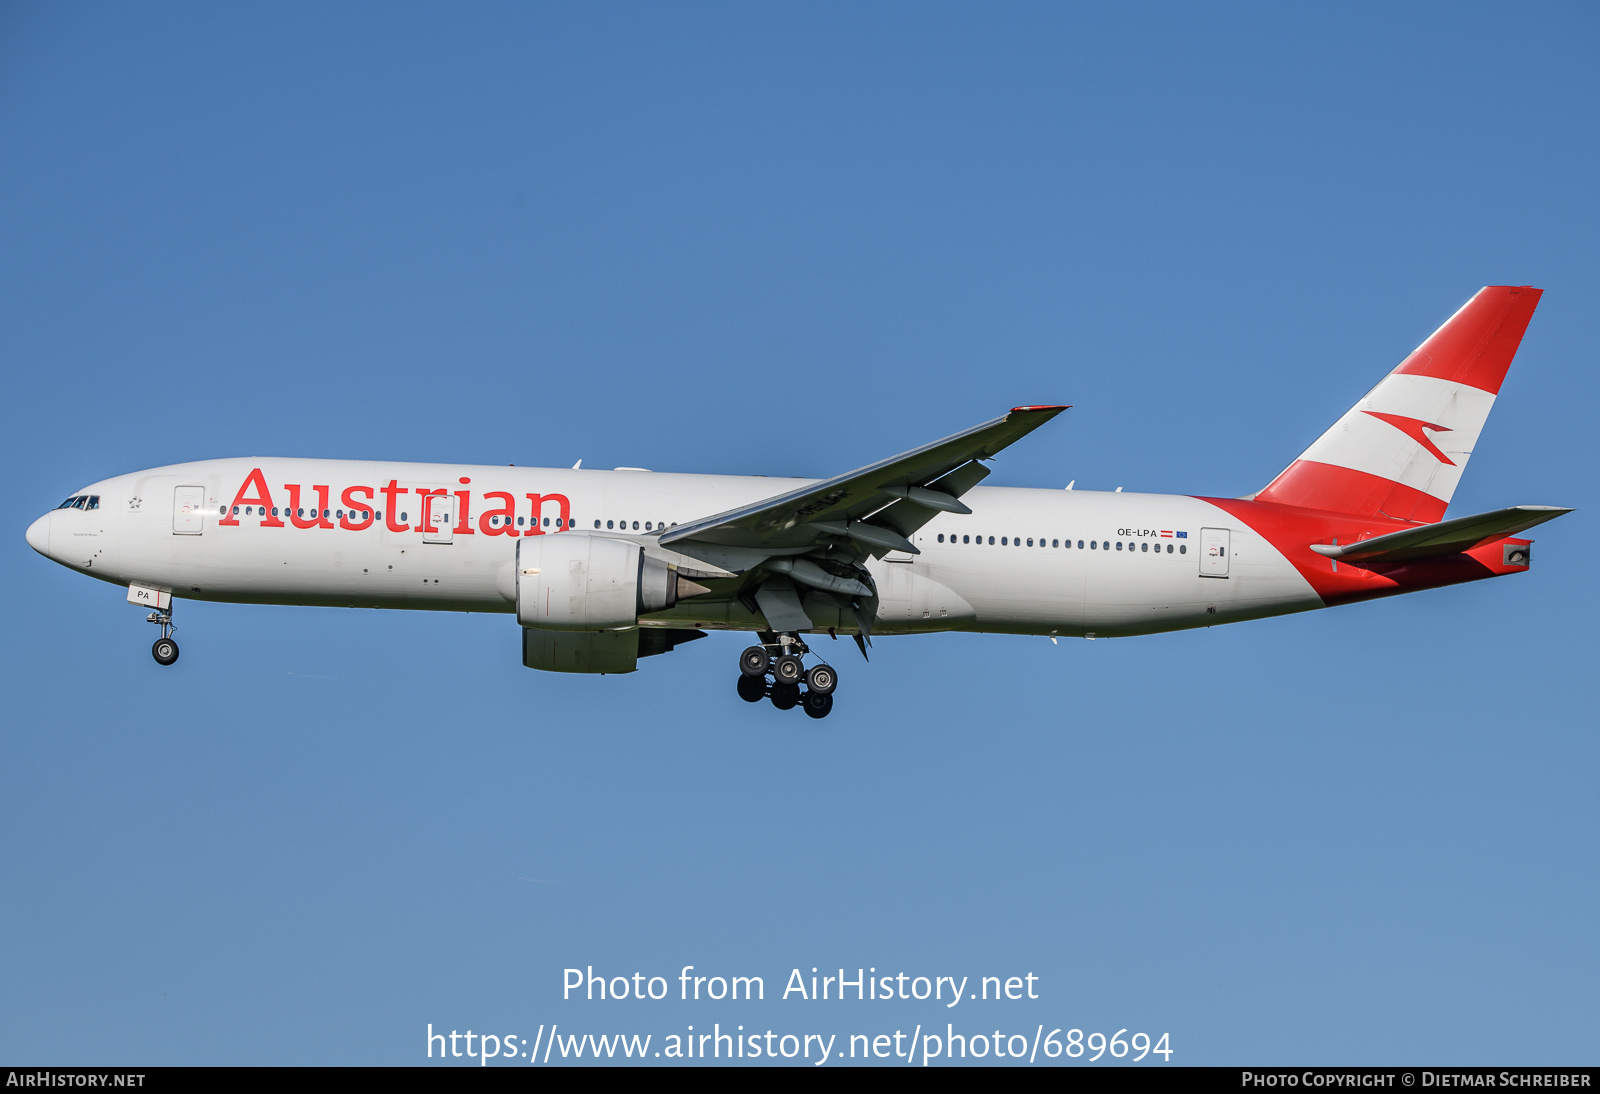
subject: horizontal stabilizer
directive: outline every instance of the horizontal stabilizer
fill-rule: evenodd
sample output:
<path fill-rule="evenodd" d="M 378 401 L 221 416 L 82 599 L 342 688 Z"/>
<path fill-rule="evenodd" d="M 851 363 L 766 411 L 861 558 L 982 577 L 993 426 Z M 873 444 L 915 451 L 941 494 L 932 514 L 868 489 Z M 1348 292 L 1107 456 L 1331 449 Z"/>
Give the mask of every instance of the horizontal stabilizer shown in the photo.
<path fill-rule="evenodd" d="M 1312 544 L 1311 550 L 1326 557 L 1355 563 L 1366 561 L 1394 562 L 1461 553 L 1525 530 L 1573 511 L 1569 508 L 1533 505 L 1523 505 L 1404 530 L 1344 545 Z"/>

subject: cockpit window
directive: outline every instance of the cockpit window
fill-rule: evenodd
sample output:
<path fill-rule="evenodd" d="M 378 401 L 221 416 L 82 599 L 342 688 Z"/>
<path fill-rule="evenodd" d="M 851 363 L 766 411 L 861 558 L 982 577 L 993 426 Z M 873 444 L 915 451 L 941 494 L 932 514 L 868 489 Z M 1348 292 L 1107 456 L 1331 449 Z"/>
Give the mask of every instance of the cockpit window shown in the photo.
<path fill-rule="evenodd" d="M 90 510 L 95 510 L 99 508 L 100 498 L 98 495 L 92 495 L 88 497 L 86 508 Z"/>
<path fill-rule="evenodd" d="M 65 500 L 57 509 L 65 509 L 72 508 L 83 509 L 89 497 L 80 495 L 71 497 Z"/>

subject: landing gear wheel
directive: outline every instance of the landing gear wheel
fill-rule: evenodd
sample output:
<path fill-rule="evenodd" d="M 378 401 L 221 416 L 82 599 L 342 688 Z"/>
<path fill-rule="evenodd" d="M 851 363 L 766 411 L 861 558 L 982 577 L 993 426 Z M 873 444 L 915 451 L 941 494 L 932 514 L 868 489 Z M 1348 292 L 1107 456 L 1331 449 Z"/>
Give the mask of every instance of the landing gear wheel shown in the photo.
<path fill-rule="evenodd" d="M 804 667 L 801 658 L 792 654 L 784 654 L 776 659 L 773 666 L 773 674 L 776 681 L 783 684 L 798 685 L 805 673 Z"/>
<path fill-rule="evenodd" d="M 777 683 L 772 686 L 770 697 L 772 703 L 778 710 L 790 710 L 801 702 L 800 688 L 794 684 Z"/>
<path fill-rule="evenodd" d="M 741 675 L 738 680 L 737 691 L 740 698 L 749 703 L 759 702 L 766 697 L 766 686 L 763 677 Z"/>
<path fill-rule="evenodd" d="M 814 694 L 825 695 L 831 695 L 837 685 L 837 675 L 831 667 L 825 664 L 819 664 L 811 669 L 806 675 L 806 682 L 810 692 Z"/>
<path fill-rule="evenodd" d="M 829 692 L 808 691 L 803 698 L 804 712 L 810 717 L 817 719 L 826 718 L 833 708 L 833 695 Z"/>
<path fill-rule="evenodd" d="M 741 653 L 739 661 L 741 673 L 750 678 L 762 678 L 769 670 L 770 660 L 767 650 L 761 646 L 752 646 L 747 648 Z"/>
<path fill-rule="evenodd" d="M 155 660 L 163 666 L 171 666 L 179 658 L 179 648 L 176 642 L 170 638 L 160 638 L 152 645 L 152 653 Z"/>

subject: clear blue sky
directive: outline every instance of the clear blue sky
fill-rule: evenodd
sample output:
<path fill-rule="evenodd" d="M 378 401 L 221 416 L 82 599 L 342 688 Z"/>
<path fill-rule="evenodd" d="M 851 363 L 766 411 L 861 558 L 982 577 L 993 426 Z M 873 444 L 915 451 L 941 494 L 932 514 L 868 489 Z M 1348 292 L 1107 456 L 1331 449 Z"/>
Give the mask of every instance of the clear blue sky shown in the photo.
<path fill-rule="evenodd" d="M 9 625 L 0 646 L 0 1060 L 32 1063 L 419 1062 L 425 1028 L 679 1033 L 687 1023 L 847 1035 L 924 1025 L 1169 1032 L 1178 1063 L 1597 1062 L 1600 1006 L 1593 438 L 1597 328 L 1597 11 L 1591 4 L 1489 5 L 90 5 L 0 6 L 0 351 Z M 178 604 L 183 660 L 164 671 L 148 655 L 154 631 L 116 592 L 36 557 L 22 538 L 31 519 L 87 481 L 172 461 L 259 454 L 828 475 L 1032 402 L 1076 407 L 1002 456 L 991 483 L 1240 495 L 1259 488 L 1483 283 L 1547 289 L 1451 512 L 1537 502 L 1581 507 L 1538 533 L 1533 572 L 1499 581 L 1216 630 L 1097 643 L 967 635 L 880 641 L 870 667 L 841 643 L 838 707 L 822 724 L 736 699 L 737 636 L 715 636 L 616 678 L 561 677 L 524 670 L 510 617 Z M 918 1003 L 814 1007 L 770 1000 L 794 966 L 938 975 L 1038 974 L 1041 998 L 957 1013 Z M 761 1006 L 561 1003 L 560 969 L 587 964 L 609 972 L 763 974 L 770 998 Z"/>

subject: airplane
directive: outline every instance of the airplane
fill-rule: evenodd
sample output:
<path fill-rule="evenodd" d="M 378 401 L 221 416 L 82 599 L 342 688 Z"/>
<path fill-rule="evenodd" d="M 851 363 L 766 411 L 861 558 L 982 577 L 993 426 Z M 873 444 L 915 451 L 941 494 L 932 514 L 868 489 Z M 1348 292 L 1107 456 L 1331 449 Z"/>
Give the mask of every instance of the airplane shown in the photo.
<path fill-rule="evenodd" d="M 660 473 L 640 468 L 561 469 L 283 458 L 230 458 L 172 465 L 108 478 L 79 490 L 27 528 L 27 543 L 54 562 L 121 587 L 161 630 L 151 652 L 161 666 L 177 661 L 172 604 L 179 599 L 243 603 L 513 613 L 522 630 L 522 664 L 545 671 L 617 674 L 715 630 L 753 632 L 757 640 L 739 655 L 738 695 L 822 718 L 831 711 L 839 673 L 812 645 L 846 634 L 866 657 L 873 637 L 955 631 L 1095 639 L 1135 636 L 1263 618 L 1527 571 L 1533 542 L 1516 534 L 1573 510 L 1532 504 L 1444 520 L 1446 510 L 1543 291 L 1529 286 L 1487 286 L 1481 290 L 1258 493 L 1234 498 L 980 486 L 998 453 L 1070 408 L 1033 404 L 912 450 L 826 480 Z"/>

